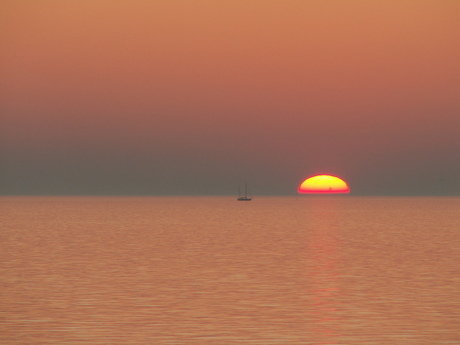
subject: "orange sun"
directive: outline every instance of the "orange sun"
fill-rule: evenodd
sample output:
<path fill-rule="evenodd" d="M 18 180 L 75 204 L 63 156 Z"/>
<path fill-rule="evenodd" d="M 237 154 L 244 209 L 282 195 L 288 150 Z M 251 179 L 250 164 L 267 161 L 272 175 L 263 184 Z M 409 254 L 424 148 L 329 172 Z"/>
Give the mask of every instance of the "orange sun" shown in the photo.
<path fill-rule="evenodd" d="M 350 189 L 345 181 L 335 176 L 327 175 L 317 175 L 306 179 L 299 185 L 298 189 L 298 193 L 305 194 L 328 194 L 349 193 Z"/>

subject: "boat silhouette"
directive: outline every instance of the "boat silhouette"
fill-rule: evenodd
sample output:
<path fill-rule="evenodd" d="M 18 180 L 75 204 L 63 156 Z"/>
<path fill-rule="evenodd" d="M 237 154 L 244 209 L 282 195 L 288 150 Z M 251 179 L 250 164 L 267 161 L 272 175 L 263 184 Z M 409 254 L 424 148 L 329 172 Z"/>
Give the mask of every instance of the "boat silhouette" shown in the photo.
<path fill-rule="evenodd" d="M 241 195 L 240 188 L 238 188 L 238 196 L 237 200 L 240 201 L 250 201 L 253 199 L 249 197 L 248 198 L 247 188 L 247 184 L 245 184 L 245 191 L 244 195 Z"/>

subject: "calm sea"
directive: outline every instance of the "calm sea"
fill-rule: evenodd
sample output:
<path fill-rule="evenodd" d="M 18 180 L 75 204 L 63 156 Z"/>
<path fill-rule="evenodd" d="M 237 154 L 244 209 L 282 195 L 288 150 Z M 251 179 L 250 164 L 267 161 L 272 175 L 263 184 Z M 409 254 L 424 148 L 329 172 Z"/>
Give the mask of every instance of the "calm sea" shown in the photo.
<path fill-rule="evenodd" d="M 460 198 L 414 198 L 320 197 L 259 197 L 250 202 L 238 202 L 232 197 L 135 197 L 131 198 L 73 197 L 1 197 L 0 203 L 0 344 L 277 344 L 281 345 L 296 344 L 460 344 Z"/>

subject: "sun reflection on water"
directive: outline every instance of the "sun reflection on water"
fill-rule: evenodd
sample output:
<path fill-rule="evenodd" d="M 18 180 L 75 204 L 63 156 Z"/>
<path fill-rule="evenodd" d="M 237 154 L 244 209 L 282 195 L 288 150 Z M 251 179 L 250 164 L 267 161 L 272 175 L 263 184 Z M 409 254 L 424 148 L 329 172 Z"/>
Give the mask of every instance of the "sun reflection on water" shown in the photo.
<path fill-rule="evenodd" d="M 310 276 L 307 292 L 311 297 L 311 311 L 312 333 L 317 338 L 318 344 L 333 344 L 336 339 L 340 337 L 340 330 L 339 326 L 341 321 L 340 308 L 341 293 L 339 273 L 340 251 L 340 243 L 337 237 L 339 218 L 335 208 L 334 200 L 319 197 L 311 199 L 309 210 L 308 215 L 307 230 L 309 234 L 309 240 L 307 248 L 306 259 L 308 266 L 307 272 Z"/>

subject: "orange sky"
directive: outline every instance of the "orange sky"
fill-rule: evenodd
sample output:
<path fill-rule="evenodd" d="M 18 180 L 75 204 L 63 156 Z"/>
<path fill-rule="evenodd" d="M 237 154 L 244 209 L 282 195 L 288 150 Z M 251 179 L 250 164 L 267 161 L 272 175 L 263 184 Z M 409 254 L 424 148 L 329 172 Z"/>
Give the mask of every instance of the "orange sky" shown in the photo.
<path fill-rule="evenodd" d="M 460 140 L 457 133 L 460 123 L 460 2 L 455 0 L 373 1 L 213 1 L 155 1 L 129 0 L 32 1 L 4 0 L 0 5 L 0 112 L 0 154 L 3 162 L 0 178 L 0 194 L 60 193 L 227 194 L 246 181 L 262 194 L 295 194 L 298 183 L 305 177 L 319 173 L 327 173 L 343 177 L 357 194 L 460 194 Z"/>

